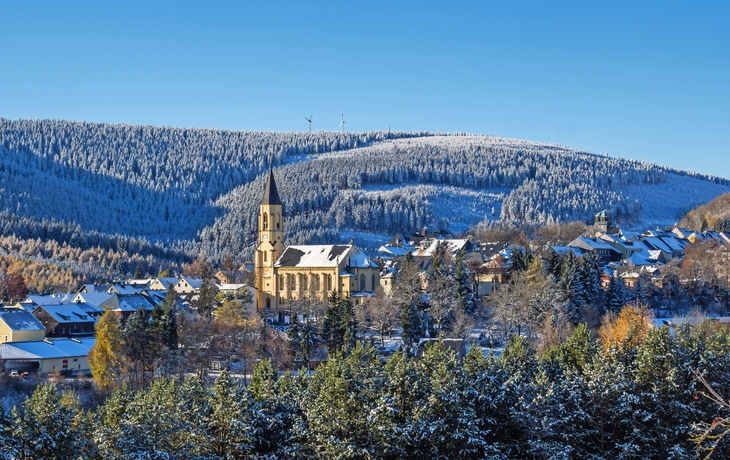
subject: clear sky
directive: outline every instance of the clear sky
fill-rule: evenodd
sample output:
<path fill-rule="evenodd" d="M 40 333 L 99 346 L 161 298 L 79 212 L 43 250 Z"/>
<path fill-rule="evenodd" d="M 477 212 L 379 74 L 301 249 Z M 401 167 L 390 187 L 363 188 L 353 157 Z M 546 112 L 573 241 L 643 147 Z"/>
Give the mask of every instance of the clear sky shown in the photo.
<path fill-rule="evenodd" d="M 251 130 L 294 131 L 308 129 L 304 117 L 313 113 L 313 130 L 337 130 L 343 112 L 348 131 L 392 130 L 467 131 L 546 142 L 730 178 L 730 2 L 477 1 L 473 2 L 413 1 L 169 2 L 165 1 L 2 1 L 0 10 L 0 118 L 50 118 L 121 123 Z"/>

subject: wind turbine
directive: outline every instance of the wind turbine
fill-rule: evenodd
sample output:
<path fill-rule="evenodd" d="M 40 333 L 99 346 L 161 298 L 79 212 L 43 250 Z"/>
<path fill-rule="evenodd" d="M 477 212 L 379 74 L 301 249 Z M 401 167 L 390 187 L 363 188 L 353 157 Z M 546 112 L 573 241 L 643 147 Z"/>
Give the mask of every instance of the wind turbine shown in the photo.
<path fill-rule="evenodd" d="M 340 126 L 342 130 L 342 132 L 345 132 L 345 127 L 344 114 L 342 114 L 342 116 Z"/>
<path fill-rule="evenodd" d="M 313 114 L 311 114 L 309 118 L 305 117 L 303 118 L 308 121 L 309 127 L 309 131 L 311 134 L 311 121 Z"/>

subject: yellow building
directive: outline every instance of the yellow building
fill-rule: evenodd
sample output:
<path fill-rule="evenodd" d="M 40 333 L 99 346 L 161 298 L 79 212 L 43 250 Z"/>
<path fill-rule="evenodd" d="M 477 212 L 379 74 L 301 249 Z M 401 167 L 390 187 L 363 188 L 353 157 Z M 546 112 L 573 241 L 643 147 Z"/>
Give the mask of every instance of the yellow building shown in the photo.
<path fill-rule="evenodd" d="M 306 298 L 324 302 L 329 292 L 335 291 L 341 296 L 350 295 L 356 304 L 362 302 L 364 298 L 374 296 L 375 287 L 379 285 L 379 267 L 364 254 L 352 245 L 305 245 L 284 247 L 283 205 L 279 196 L 273 173 L 270 171 L 260 208 L 258 227 L 258 245 L 255 256 L 255 268 L 257 291 L 257 305 L 259 309 L 289 309 L 293 301 Z"/>
<path fill-rule="evenodd" d="M 34 315 L 27 311 L 19 309 L 8 309 L 0 312 L 0 343 L 16 342 L 41 341 L 45 338 L 46 328 Z"/>

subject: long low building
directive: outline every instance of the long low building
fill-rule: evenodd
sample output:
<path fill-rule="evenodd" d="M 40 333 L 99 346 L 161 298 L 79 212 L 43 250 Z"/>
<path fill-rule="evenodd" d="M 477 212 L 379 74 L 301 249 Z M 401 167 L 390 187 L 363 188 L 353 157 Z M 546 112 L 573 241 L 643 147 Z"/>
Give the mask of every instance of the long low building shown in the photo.
<path fill-rule="evenodd" d="M 89 367 L 87 359 L 89 352 L 96 342 L 96 338 L 59 338 L 51 340 L 5 343 L 0 344 L 0 359 L 6 373 L 12 370 L 46 373 L 58 370 L 89 371 Z"/>

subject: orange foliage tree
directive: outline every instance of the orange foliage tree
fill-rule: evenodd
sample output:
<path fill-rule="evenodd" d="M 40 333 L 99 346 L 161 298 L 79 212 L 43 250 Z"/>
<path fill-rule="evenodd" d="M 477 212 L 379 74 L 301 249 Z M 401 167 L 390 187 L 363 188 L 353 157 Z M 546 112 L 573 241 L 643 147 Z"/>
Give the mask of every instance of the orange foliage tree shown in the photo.
<path fill-rule="evenodd" d="M 608 350 L 615 347 L 622 351 L 634 350 L 644 339 L 651 325 L 651 320 L 653 316 L 649 309 L 644 305 L 627 304 L 617 315 L 610 312 L 605 315 L 599 334 L 604 350 Z"/>

